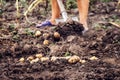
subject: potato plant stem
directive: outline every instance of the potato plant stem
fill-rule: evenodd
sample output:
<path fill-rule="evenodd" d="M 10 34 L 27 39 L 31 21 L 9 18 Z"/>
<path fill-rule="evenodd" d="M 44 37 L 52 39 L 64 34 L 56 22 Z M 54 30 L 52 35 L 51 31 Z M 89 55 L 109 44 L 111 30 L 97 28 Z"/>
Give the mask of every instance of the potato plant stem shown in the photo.
<path fill-rule="evenodd" d="M 16 0 L 16 6 L 17 12 L 16 10 L 17 18 L 21 17 L 20 16 L 19 9 L 19 5 L 18 0 Z"/>

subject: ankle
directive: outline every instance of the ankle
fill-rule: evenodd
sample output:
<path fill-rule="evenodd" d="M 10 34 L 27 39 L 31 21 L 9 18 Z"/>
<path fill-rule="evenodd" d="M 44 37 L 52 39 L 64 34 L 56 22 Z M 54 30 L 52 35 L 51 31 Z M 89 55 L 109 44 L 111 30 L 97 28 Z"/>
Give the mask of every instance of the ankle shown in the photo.
<path fill-rule="evenodd" d="M 51 19 L 50 18 L 50 22 L 55 25 L 56 24 L 55 20 Z"/>
<path fill-rule="evenodd" d="M 87 23 L 88 22 L 79 22 L 84 25 L 83 26 L 86 32 L 88 29 L 89 29 Z"/>

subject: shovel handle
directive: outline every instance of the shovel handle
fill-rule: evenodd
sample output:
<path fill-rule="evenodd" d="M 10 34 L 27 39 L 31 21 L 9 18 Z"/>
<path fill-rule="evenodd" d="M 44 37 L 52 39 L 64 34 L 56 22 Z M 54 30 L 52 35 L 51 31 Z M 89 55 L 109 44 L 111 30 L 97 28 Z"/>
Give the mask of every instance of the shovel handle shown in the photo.
<path fill-rule="evenodd" d="M 59 7 L 61 12 L 65 12 L 63 11 L 67 12 L 66 11 L 63 4 L 62 0 L 57 0 Z"/>
<path fill-rule="evenodd" d="M 62 0 L 57 0 L 61 13 L 64 20 L 65 22 L 68 18 L 67 13 L 62 2 Z"/>

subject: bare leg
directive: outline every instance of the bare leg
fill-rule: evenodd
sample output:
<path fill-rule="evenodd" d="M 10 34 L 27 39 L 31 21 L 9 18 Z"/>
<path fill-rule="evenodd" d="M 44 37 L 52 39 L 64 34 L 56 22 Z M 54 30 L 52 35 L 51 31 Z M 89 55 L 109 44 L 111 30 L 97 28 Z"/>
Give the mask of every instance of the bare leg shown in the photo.
<path fill-rule="evenodd" d="M 50 20 L 51 23 L 54 24 L 55 24 L 55 19 L 59 18 L 60 14 L 60 10 L 58 5 L 57 0 L 51 0 L 52 12 L 52 16 Z"/>
<path fill-rule="evenodd" d="M 79 13 L 80 23 L 84 25 L 82 26 L 84 26 L 85 30 L 88 30 L 87 22 L 87 18 L 89 5 L 89 0 L 77 0 L 78 10 L 79 8 Z"/>

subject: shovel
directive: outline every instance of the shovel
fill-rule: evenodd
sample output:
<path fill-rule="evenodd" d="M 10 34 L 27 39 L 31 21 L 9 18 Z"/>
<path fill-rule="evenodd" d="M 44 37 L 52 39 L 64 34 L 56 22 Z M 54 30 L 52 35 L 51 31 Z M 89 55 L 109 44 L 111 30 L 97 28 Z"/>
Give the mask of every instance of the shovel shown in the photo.
<path fill-rule="evenodd" d="M 72 19 L 74 21 L 78 21 L 78 18 L 76 17 L 71 17 L 69 18 L 64 6 L 62 0 L 57 0 L 61 13 L 63 19 L 56 19 L 56 22 L 57 24 L 61 22 L 66 22 L 67 20 L 71 20 Z"/>

